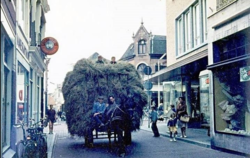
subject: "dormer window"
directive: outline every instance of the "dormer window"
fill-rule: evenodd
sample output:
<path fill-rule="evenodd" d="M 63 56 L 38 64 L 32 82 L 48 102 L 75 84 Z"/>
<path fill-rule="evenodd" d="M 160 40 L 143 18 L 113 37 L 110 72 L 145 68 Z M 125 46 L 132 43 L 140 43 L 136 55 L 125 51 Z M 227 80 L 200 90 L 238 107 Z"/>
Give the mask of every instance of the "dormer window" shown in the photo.
<path fill-rule="evenodd" d="M 138 43 L 138 54 L 145 54 L 146 52 L 146 44 L 145 40 L 140 40 Z"/>

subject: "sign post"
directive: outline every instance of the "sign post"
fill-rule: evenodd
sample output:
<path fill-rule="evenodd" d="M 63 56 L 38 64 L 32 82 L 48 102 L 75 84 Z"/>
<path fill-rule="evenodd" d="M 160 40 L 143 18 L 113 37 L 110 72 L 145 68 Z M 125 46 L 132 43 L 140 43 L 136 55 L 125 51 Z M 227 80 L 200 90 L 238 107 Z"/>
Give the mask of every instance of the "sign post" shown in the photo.
<path fill-rule="evenodd" d="M 144 87 L 147 91 L 148 97 L 148 108 L 149 112 L 151 108 L 150 107 L 150 96 L 149 98 L 150 94 L 150 91 L 148 90 L 151 90 L 153 86 L 152 82 L 150 81 L 149 80 L 149 75 L 151 75 L 152 71 L 151 67 L 150 66 L 146 66 L 143 71 L 145 75 L 148 75 L 148 80 L 144 82 Z M 148 115 L 148 128 L 150 128 L 150 115 Z"/>

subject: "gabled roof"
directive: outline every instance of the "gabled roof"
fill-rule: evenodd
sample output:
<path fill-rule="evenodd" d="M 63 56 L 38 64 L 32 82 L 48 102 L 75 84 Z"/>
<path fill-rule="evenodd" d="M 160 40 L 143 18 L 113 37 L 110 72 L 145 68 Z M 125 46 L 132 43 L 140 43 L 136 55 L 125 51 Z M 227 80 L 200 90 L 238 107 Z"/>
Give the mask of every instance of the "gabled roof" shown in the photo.
<path fill-rule="evenodd" d="M 134 37 L 138 36 L 138 35 L 141 29 L 142 30 L 146 33 L 144 34 L 149 34 L 149 33 L 146 29 L 143 24 L 143 22 L 142 22 L 140 27 L 134 36 Z"/>
<path fill-rule="evenodd" d="M 150 48 L 150 54 L 162 54 L 166 53 L 166 36 L 158 35 L 154 35 L 152 38 Z"/>
<path fill-rule="evenodd" d="M 163 54 L 166 53 L 166 36 L 160 35 L 153 35 L 152 37 L 151 31 L 149 34 L 148 32 L 144 26 L 142 22 L 140 27 L 137 32 L 134 36 L 135 37 L 136 37 L 140 34 L 141 30 L 147 34 L 149 35 L 150 42 L 150 46 L 149 55 L 152 56 L 159 57 Z M 124 54 L 123 55 L 120 60 L 127 60 L 135 57 L 134 48 L 134 43 L 131 43 Z"/>
<path fill-rule="evenodd" d="M 134 51 L 134 43 L 131 43 L 124 54 L 123 55 L 120 60 L 126 60 L 134 57 L 135 56 Z"/>

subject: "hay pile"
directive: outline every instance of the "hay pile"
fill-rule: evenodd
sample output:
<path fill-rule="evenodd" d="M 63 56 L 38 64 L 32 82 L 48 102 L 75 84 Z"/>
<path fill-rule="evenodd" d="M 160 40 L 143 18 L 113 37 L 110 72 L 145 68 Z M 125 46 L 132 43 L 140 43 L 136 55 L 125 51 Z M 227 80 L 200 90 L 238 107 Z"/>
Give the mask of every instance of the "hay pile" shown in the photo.
<path fill-rule="evenodd" d="M 147 96 L 143 89 L 141 78 L 134 66 L 128 63 L 124 63 L 120 62 L 114 65 L 108 64 L 97 64 L 87 59 L 81 59 L 75 64 L 73 71 L 67 73 L 67 74 L 62 87 L 62 90 L 65 102 L 64 101 L 68 128 L 71 135 L 86 136 L 89 128 L 93 128 L 93 125 L 91 117 L 92 109 L 94 101 L 96 101 L 98 96 L 101 95 L 105 97 L 105 101 L 107 104 L 107 99 L 109 95 L 113 95 L 116 99 L 116 103 L 121 103 L 123 99 L 127 99 L 128 97 L 132 97 L 136 105 L 134 112 L 134 119 L 132 123 L 131 131 L 139 129 L 140 124 L 140 120 L 142 116 L 143 110 L 142 112 L 143 107 L 147 104 Z"/>

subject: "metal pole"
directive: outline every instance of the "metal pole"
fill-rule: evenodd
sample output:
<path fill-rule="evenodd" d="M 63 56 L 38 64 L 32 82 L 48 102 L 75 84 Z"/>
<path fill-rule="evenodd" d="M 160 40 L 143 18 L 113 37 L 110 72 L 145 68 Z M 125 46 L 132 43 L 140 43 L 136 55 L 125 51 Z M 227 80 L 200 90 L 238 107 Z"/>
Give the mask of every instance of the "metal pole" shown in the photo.
<path fill-rule="evenodd" d="M 150 101 L 149 98 L 150 100 L 149 94 L 150 96 L 150 92 L 148 90 L 148 109 L 150 112 Z M 150 128 L 150 113 L 148 113 L 148 128 Z M 149 67 L 147 67 L 148 73 L 149 71 Z M 148 76 L 148 82 L 149 80 L 149 74 Z"/>

